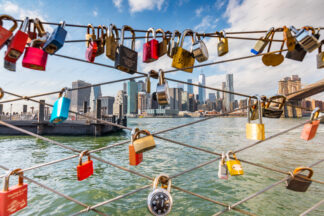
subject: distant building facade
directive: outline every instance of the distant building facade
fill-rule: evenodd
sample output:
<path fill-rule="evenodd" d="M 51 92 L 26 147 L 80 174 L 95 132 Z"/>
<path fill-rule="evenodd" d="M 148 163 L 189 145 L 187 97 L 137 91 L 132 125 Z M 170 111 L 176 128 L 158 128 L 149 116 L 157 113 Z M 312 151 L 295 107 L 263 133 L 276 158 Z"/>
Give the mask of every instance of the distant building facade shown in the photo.
<path fill-rule="evenodd" d="M 200 104 L 204 104 L 206 100 L 206 88 L 200 87 L 198 87 L 198 91 L 199 99 Z M 199 85 L 205 86 L 206 84 L 205 76 L 203 73 L 199 75 Z"/>
<path fill-rule="evenodd" d="M 187 90 L 188 94 L 193 94 L 193 85 L 191 85 L 187 84 Z M 188 83 L 192 83 L 192 79 L 188 79 L 187 82 Z"/>
<path fill-rule="evenodd" d="M 89 106 L 91 87 L 87 88 L 70 91 L 68 92 L 71 92 L 71 110 L 78 112 L 82 111 L 83 113 L 83 105 L 85 101 L 86 101 Z M 89 86 L 92 84 L 85 82 L 81 80 L 77 80 L 77 81 L 72 82 L 72 89 L 77 88 Z"/>
<path fill-rule="evenodd" d="M 103 96 L 99 98 L 101 101 L 102 114 L 105 115 L 112 115 L 113 113 L 113 107 L 115 100 L 115 98 L 111 96 Z"/>
<path fill-rule="evenodd" d="M 137 108 L 137 103 L 138 97 L 137 99 L 138 89 L 138 85 L 134 80 L 130 80 L 127 84 L 127 114 L 136 114 L 138 113 Z"/>

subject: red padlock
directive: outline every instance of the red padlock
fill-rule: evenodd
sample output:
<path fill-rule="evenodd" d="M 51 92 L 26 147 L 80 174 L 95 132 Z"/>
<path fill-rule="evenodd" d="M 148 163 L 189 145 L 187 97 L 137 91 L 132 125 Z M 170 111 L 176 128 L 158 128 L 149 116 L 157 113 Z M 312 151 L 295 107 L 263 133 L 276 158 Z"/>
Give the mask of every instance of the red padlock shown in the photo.
<path fill-rule="evenodd" d="M 20 28 L 13 37 L 10 42 L 8 46 L 8 48 L 5 54 L 5 60 L 9 61 L 10 62 L 15 63 L 22 54 L 24 51 L 25 47 L 27 43 L 28 38 L 28 34 L 26 32 L 26 28 L 27 30 L 29 20 L 28 17 L 26 17 Z"/>
<path fill-rule="evenodd" d="M 87 61 L 92 63 L 93 62 L 94 62 L 98 49 L 97 42 L 93 41 L 90 37 L 89 40 L 89 46 L 86 50 L 86 52 L 85 57 Z"/>
<path fill-rule="evenodd" d="M 15 174 L 22 169 L 16 169 L 12 171 L 9 171 L 8 175 L 5 177 L 3 191 L 0 191 L 0 215 L 3 216 L 8 216 L 26 207 L 27 205 L 27 199 L 28 185 L 25 183 L 23 183 L 23 172 L 19 172 L 19 182 L 16 186 L 9 187 L 9 179 L 10 175 Z"/>
<path fill-rule="evenodd" d="M 133 142 L 134 136 L 139 130 L 139 128 L 134 128 L 131 133 L 131 144 L 129 146 L 129 164 L 133 166 L 137 166 L 139 164 L 143 161 L 143 153 L 136 153 L 134 147 Z"/>
<path fill-rule="evenodd" d="M 16 20 L 12 17 L 8 15 L 1 15 L 0 18 L 0 47 L 1 49 L 6 42 L 12 35 L 14 30 L 17 28 L 17 24 Z M 12 27 L 8 30 L 2 27 L 3 23 L 2 21 L 4 20 L 5 19 L 11 20 L 14 23 Z"/>
<path fill-rule="evenodd" d="M 143 62 L 146 63 L 152 62 L 157 60 L 159 58 L 158 47 L 159 42 L 156 39 L 156 34 L 154 28 L 149 28 L 146 34 L 146 42 L 147 43 L 143 44 Z M 149 35 L 152 31 L 153 39 L 149 41 Z"/>
<path fill-rule="evenodd" d="M 26 49 L 22 63 L 22 66 L 28 68 L 36 70 L 45 71 L 46 69 L 47 58 L 48 54 L 44 51 L 43 52 L 42 47 L 44 43 L 44 41 L 37 39 L 32 42 L 32 46 L 31 47 L 27 47 Z"/>
<path fill-rule="evenodd" d="M 93 162 L 90 158 L 90 155 L 87 150 L 82 152 L 81 153 L 79 157 L 79 165 L 77 167 L 77 176 L 79 181 L 81 181 L 89 177 L 93 174 Z M 88 160 L 86 162 L 82 163 L 82 157 L 84 156 L 86 155 L 88 156 Z"/>
<path fill-rule="evenodd" d="M 313 120 L 318 118 L 320 112 L 320 108 L 318 107 L 317 107 L 312 111 L 311 118 L 312 122 L 311 123 L 307 123 L 305 124 L 301 134 L 301 139 L 303 139 L 307 141 L 313 139 L 315 137 L 317 130 L 318 127 L 320 123 L 320 120 Z"/>

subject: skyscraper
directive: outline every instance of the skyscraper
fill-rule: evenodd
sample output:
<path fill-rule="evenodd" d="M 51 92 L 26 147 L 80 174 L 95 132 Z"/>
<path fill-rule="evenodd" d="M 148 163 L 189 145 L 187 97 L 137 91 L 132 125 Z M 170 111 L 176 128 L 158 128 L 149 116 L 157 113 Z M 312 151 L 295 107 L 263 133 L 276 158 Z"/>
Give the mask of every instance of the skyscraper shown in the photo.
<path fill-rule="evenodd" d="M 209 100 L 209 101 L 214 102 L 216 101 L 216 97 L 215 93 L 209 93 L 209 98 L 208 96 Z"/>
<path fill-rule="evenodd" d="M 187 90 L 188 94 L 193 94 L 193 86 L 188 84 L 187 85 Z M 188 83 L 192 83 L 192 79 L 188 79 L 187 81 Z"/>
<path fill-rule="evenodd" d="M 138 88 L 138 92 L 145 92 L 146 91 L 146 87 L 144 81 L 141 80 L 137 82 Z"/>
<path fill-rule="evenodd" d="M 198 88 L 199 100 L 200 104 L 204 104 L 204 103 L 206 100 L 206 89 L 201 87 Z M 205 76 L 203 73 L 199 75 L 199 85 L 201 85 L 205 86 L 206 84 L 205 80 Z"/>
<path fill-rule="evenodd" d="M 137 103 L 138 85 L 135 80 L 130 80 L 127 84 L 127 114 L 137 114 Z"/>
<path fill-rule="evenodd" d="M 233 74 L 226 74 L 226 90 L 229 91 L 233 92 L 234 91 L 233 84 Z M 231 111 L 231 105 L 234 101 L 234 94 L 226 93 L 225 98 L 226 96 L 226 109 L 227 111 Z"/>
<path fill-rule="evenodd" d="M 90 111 L 94 112 L 96 109 L 96 100 L 100 97 L 102 96 L 101 91 L 101 86 L 95 86 L 91 87 L 91 89 L 89 103 L 90 107 Z"/>
<path fill-rule="evenodd" d="M 76 112 L 83 111 L 83 105 L 84 101 L 86 101 L 88 105 L 89 103 L 91 88 L 91 87 L 88 88 L 80 89 L 72 91 L 71 92 L 71 109 Z M 82 87 L 89 86 L 92 84 L 82 81 L 83 80 L 78 80 L 73 82 L 72 83 L 72 88 L 77 88 Z"/>

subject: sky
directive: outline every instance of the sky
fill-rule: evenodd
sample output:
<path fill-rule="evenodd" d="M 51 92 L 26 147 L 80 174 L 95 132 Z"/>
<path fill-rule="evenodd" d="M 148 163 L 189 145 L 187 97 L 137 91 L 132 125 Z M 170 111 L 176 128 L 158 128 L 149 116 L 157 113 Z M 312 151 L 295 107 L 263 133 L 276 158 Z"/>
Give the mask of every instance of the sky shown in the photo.
<path fill-rule="evenodd" d="M 280 27 L 293 25 L 298 28 L 306 25 L 310 25 L 315 27 L 324 26 L 324 2 L 320 0 L 293 0 L 289 1 L 275 0 L 270 1 L 250 0 L 202 0 L 198 1 L 190 0 L 110 0 L 104 1 L 94 0 L 90 1 L 34 0 L 25 1 L 19 0 L 14 1 L 0 0 L 0 14 L 6 14 L 23 19 L 26 15 L 30 18 L 38 18 L 43 21 L 52 22 L 66 21 L 66 23 L 86 25 L 90 23 L 94 25 L 108 25 L 112 23 L 119 27 L 123 25 L 129 25 L 135 29 L 161 28 L 169 31 L 177 30 L 181 32 L 188 28 L 198 32 L 234 31 L 266 30 L 272 27 Z M 316 69 L 316 56 L 318 51 L 307 54 L 303 62 L 294 61 L 287 59 L 280 65 L 276 67 L 268 67 L 263 64 L 260 57 L 194 69 L 193 73 L 179 72 L 167 74 L 166 77 L 182 80 L 192 79 L 197 84 L 199 75 L 202 71 L 206 76 L 206 85 L 221 89 L 221 82 L 225 81 L 226 73 L 234 73 L 234 91 L 252 95 L 256 94 L 271 96 L 277 93 L 279 80 L 297 73 L 301 78 L 304 85 L 309 84 L 324 78 L 324 70 Z M 23 95 L 30 95 L 58 90 L 66 86 L 71 87 L 72 81 L 81 80 L 92 83 L 96 83 L 115 80 L 132 76 L 117 70 L 85 63 L 64 59 L 54 56 L 48 56 L 46 71 L 30 70 L 21 66 L 22 57 L 17 61 L 17 69 L 15 73 L 0 68 L 0 87 L 8 91 Z M 229 39 L 229 53 L 221 57 L 217 57 L 217 38 L 203 38 L 210 55 L 208 62 L 223 60 L 251 55 L 250 50 L 254 45 L 256 41 Z M 171 69 L 172 60 L 165 55 L 157 61 L 147 64 L 142 64 L 142 47 L 145 40 L 136 40 L 136 49 L 139 53 L 138 70 L 146 73 L 151 69 Z M 84 42 L 80 43 L 67 43 L 57 53 L 84 59 L 86 47 Z M 80 40 L 85 38 L 86 29 L 80 28 L 67 27 L 68 34 L 66 40 Z M 103 95 L 115 96 L 118 90 L 122 89 L 122 83 L 112 85 L 102 86 Z M 111 65 L 115 64 L 103 54 L 96 58 L 96 62 Z M 13 103 L 14 110 L 21 112 L 23 102 Z M 49 97 L 41 98 L 52 104 L 56 98 L 57 94 Z M 264 34 L 248 34 L 243 36 L 259 38 Z M 184 47 L 190 51 L 190 40 L 186 38 Z M 45 29 L 50 32 L 56 27 L 45 25 Z M 280 42 L 272 46 L 273 51 L 280 48 Z M 6 46 L 0 52 L 0 58 L 3 59 Z M 283 33 L 277 33 L 274 38 L 281 39 Z M 324 99 L 323 95 L 318 95 L 314 98 Z M 154 91 L 156 82 L 152 81 L 152 88 Z M 168 83 L 170 87 L 178 85 L 175 83 Z M 8 109 L 9 104 L 4 104 L 4 110 Z M 3 99 L 10 99 L 8 95 Z M 5 27 L 9 27 L 6 22 Z"/>

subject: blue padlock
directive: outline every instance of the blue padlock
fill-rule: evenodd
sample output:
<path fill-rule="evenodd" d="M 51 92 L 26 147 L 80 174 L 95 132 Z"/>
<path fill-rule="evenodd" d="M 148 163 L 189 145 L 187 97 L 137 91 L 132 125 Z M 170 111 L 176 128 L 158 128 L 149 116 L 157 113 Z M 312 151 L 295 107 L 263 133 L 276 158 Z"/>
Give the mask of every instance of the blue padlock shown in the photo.
<path fill-rule="evenodd" d="M 65 98 L 66 94 L 66 89 L 63 89 L 59 95 L 59 99 L 54 103 L 53 110 L 51 116 L 50 122 L 53 123 L 57 123 L 55 124 L 61 123 L 67 119 L 68 117 L 70 105 L 70 99 L 66 97 Z M 63 97 L 62 95 L 64 91 L 65 93 L 65 94 Z"/>
<path fill-rule="evenodd" d="M 66 22 L 61 22 L 59 26 L 54 30 L 45 43 L 43 47 L 43 50 L 49 54 L 55 54 L 64 44 L 67 33 L 68 32 L 64 29 L 65 23 Z"/>

